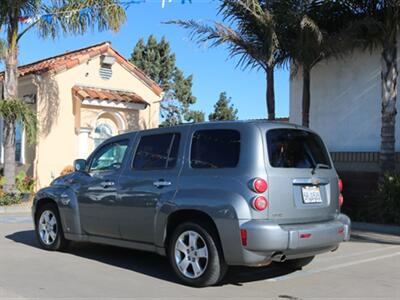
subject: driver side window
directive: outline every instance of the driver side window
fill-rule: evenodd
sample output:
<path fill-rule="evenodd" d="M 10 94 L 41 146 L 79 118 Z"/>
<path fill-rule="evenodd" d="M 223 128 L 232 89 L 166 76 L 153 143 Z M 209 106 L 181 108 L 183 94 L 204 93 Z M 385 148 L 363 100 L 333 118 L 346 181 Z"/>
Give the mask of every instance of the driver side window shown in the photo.
<path fill-rule="evenodd" d="M 117 170 L 121 167 L 124 156 L 127 149 L 129 141 L 127 139 L 122 141 L 118 141 L 104 146 L 96 153 L 92 159 L 91 164 L 89 171 L 91 172 L 108 171 Z"/>

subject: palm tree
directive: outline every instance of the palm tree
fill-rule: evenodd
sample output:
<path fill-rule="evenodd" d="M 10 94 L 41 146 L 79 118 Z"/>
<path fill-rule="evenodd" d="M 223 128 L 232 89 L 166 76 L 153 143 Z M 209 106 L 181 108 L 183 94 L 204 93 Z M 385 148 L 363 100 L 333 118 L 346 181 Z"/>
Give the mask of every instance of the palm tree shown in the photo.
<path fill-rule="evenodd" d="M 354 48 L 369 50 L 376 50 L 380 51 L 381 61 L 381 123 L 380 169 L 382 175 L 386 172 L 391 172 L 395 170 L 395 134 L 397 90 L 398 71 L 397 60 L 397 38 L 400 31 L 400 0 L 346 0 L 343 4 L 353 12 L 351 23 L 347 31 L 349 40 Z"/>
<path fill-rule="evenodd" d="M 285 0 L 281 1 L 266 1 L 271 3 L 270 9 L 274 15 L 276 22 L 276 31 L 278 35 L 280 43 L 279 61 L 281 65 L 291 64 L 291 76 L 295 77 L 300 69 L 303 83 L 302 98 L 302 125 L 308 127 L 310 122 L 309 118 L 311 98 L 311 71 L 319 62 L 332 56 L 340 57 L 346 52 L 347 48 L 343 47 L 343 26 L 338 20 L 339 16 L 343 17 L 349 13 L 340 5 L 340 1 L 300 0 Z"/>
<path fill-rule="evenodd" d="M 55 38 L 63 34 L 83 34 L 90 29 L 102 31 L 110 29 L 116 32 L 124 22 L 126 17 L 125 12 L 119 1 L 111 0 L 53 0 L 49 1 L 39 0 L 2 0 L 0 4 L 0 30 L 4 31 L 6 36 L 5 71 L 3 89 L 4 101 L 11 101 L 16 105 L 8 104 L 3 106 L 9 109 L 0 110 L 3 113 L 10 110 L 14 111 L 14 117 L 8 117 L 3 114 L 4 120 L 4 174 L 6 181 L 4 188 L 6 192 L 10 192 L 14 189 L 15 181 L 15 123 L 17 119 L 28 120 L 21 116 L 26 112 L 26 108 L 18 98 L 18 43 L 23 36 L 28 32 L 35 29 L 41 38 Z M 27 16 L 31 17 L 42 16 L 35 19 L 30 24 L 24 28 L 20 26 L 20 19 Z M 29 120 L 23 125 L 29 125 Z"/>
<path fill-rule="evenodd" d="M 211 25 L 206 24 L 192 20 L 178 20 L 167 22 L 169 24 L 176 24 L 186 29 L 190 30 L 190 37 L 199 43 L 211 42 L 210 47 L 222 45 L 227 45 L 231 57 L 240 56 L 238 66 L 245 68 L 249 67 L 264 70 L 266 74 L 267 91 L 266 92 L 266 100 L 268 112 L 268 119 L 273 120 L 275 118 L 274 70 L 276 63 L 276 57 L 279 46 L 278 40 L 275 31 L 275 23 L 273 17 L 267 8 L 266 3 L 258 0 L 223 0 L 220 5 L 219 12 L 222 16 L 225 23 L 215 22 Z"/>

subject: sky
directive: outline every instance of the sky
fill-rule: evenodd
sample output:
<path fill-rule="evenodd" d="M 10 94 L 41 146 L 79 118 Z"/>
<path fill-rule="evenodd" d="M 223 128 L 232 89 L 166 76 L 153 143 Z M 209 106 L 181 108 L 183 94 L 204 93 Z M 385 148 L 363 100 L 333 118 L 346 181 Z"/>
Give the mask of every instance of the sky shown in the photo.
<path fill-rule="evenodd" d="M 193 93 L 197 98 L 197 103 L 192 107 L 206 112 L 206 118 L 211 111 L 221 92 L 225 91 L 229 97 L 232 97 L 232 102 L 238 110 L 239 119 L 262 118 L 267 116 L 265 97 L 266 92 L 265 73 L 261 71 L 247 69 L 243 70 L 236 66 L 238 59 L 230 59 L 228 50 L 224 47 L 208 48 L 206 44 L 199 45 L 190 40 L 187 31 L 175 25 L 166 25 L 161 22 L 176 19 L 191 19 L 208 22 L 222 19 L 217 14 L 218 1 L 209 0 L 194 0 L 190 3 L 182 4 L 180 0 L 172 0 L 171 4 L 167 0 L 164 8 L 161 7 L 161 0 L 147 0 L 147 3 L 132 5 L 127 11 L 127 21 L 118 33 L 106 32 L 89 32 L 82 36 L 71 36 L 61 37 L 55 40 L 44 40 L 39 38 L 34 30 L 30 32 L 21 39 L 19 60 L 21 65 L 55 55 L 105 41 L 110 41 L 115 49 L 127 58 L 129 58 L 138 39 L 142 37 L 146 40 L 151 33 L 159 39 L 164 35 L 170 43 L 172 51 L 176 53 L 177 65 L 187 75 L 193 74 Z M 276 115 L 281 118 L 289 115 L 289 70 L 277 70 L 275 75 Z"/>

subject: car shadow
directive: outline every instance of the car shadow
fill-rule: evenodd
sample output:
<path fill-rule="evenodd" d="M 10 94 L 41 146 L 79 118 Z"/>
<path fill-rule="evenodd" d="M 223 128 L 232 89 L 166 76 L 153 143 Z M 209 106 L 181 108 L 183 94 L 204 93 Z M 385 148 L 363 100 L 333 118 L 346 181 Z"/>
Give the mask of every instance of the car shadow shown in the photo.
<path fill-rule="evenodd" d="M 168 261 L 166 258 L 153 253 L 99 244 L 83 243 L 76 243 L 74 242 L 64 253 L 81 257 L 117 267 L 129 270 L 167 281 L 176 283 L 180 283 L 177 279 L 169 265 Z M 271 264 L 270 266 L 254 268 L 250 267 L 230 267 L 226 276 L 220 285 L 241 285 L 245 283 L 270 279 L 289 274 L 297 270 L 286 268 L 277 264 Z M 15 242 L 32 247 L 41 248 L 36 238 L 34 230 L 18 231 L 5 237 Z"/>

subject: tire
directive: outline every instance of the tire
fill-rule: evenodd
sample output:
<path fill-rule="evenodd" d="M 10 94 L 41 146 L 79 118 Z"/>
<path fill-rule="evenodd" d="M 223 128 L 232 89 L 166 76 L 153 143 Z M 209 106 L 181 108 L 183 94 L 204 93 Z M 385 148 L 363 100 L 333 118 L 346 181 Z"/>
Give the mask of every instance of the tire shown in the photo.
<path fill-rule="evenodd" d="M 62 228 L 60 216 L 58 210 L 57 205 L 53 203 L 48 203 L 38 208 L 37 216 L 35 222 L 35 229 L 37 238 L 41 247 L 46 250 L 53 251 L 58 251 L 66 249 L 68 245 L 68 241 L 65 239 Z"/>
<path fill-rule="evenodd" d="M 300 258 L 291 260 L 288 260 L 282 263 L 280 263 L 284 265 L 284 267 L 295 270 L 300 270 L 305 266 L 311 263 L 315 256 L 311 256 L 311 257 Z"/>
<path fill-rule="evenodd" d="M 168 256 L 172 267 L 177 276 L 184 284 L 196 287 L 204 287 L 217 284 L 225 275 L 227 270 L 227 266 L 224 260 L 217 236 L 216 232 L 208 226 L 204 226 L 191 222 L 186 222 L 179 225 L 173 232 L 168 244 Z"/>

